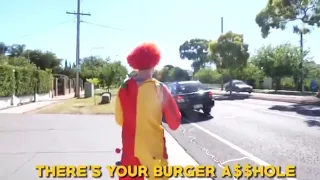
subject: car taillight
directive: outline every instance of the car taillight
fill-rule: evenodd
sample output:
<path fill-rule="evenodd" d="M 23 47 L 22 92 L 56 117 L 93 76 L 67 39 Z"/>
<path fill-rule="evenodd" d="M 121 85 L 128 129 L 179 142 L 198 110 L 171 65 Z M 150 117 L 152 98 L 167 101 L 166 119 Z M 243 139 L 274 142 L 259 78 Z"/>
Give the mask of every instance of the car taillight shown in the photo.
<path fill-rule="evenodd" d="M 210 90 L 208 93 L 209 97 L 212 97 L 213 94 Z"/>
<path fill-rule="evenodd" d="M 185 102 L 184 98 L 182 96 L 178 96 L 176 97 L 177 101 L 178 102 Z"/>

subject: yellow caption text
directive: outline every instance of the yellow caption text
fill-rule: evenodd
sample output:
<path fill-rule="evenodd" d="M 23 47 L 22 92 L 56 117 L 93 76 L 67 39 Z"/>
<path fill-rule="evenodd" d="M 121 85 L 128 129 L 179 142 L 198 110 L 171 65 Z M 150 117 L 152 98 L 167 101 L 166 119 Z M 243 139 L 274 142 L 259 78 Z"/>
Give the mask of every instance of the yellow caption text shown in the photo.
<path fill-rule="evenodd" d="M 36 168 L 38 177 L 43 178 L 75 178 L 79 177 L 86 178 L 84 177 L 100 178 L 103 174 L 103 169 L 105 169 L 109 177 L 123 177 L 127 176 L 134 177 L 151 177 L 149 176 L 158 177 L 226 177 L 224 178 L 230 177 L 239 178 L 243 177 L 247 178 L 256 177 L 263 177 L 272 178 L 276 177 L 280 178 L 289 177 L 296 177 L 296 167 L 293 165 L 289 165 L 282 169 L 280 166 L 253 166 L 249 164 L 242 166 L 240 164 L 236 164 L 232 166 L 227 165 L 223 167 L 221 174 L 216 174 L 216 166 L 204 166 L 200 165 L 196 166 L 154 166 L 151 170 L 144 166 L 112 166 L 88 165 L 37 165 Z"/>

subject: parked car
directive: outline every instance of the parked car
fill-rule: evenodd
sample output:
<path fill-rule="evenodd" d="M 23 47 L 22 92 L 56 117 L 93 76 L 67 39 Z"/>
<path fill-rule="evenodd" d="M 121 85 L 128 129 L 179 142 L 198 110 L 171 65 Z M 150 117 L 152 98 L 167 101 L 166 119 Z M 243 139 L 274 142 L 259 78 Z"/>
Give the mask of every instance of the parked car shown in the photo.
<path fill-rule="evenodd" d="M 213 97 L 213 93 L 204 85 L 199 81 L 181 81 L 179 82 L 168 83 L 167 85 L 169 90 L 173 96 L 180 110 L 181 111 L 198 110 L 202 110 L 204 114 L 209 115 L 211 111 L 211 109 L 215 104 L 214 98 Z"/>
<path fill-rule="evenodd" d="M 240 80 L 232 80 L 232 91 L 234 91 L 238 93 L 241 92 L 248 92 L 250 94 L 253 90 L 252 86 L 251 86 Z M 230 86 L 230 82 L 226 83 L 225 84 L 225 89 L 228 93 L 229 92 L 231 88 Z"/>

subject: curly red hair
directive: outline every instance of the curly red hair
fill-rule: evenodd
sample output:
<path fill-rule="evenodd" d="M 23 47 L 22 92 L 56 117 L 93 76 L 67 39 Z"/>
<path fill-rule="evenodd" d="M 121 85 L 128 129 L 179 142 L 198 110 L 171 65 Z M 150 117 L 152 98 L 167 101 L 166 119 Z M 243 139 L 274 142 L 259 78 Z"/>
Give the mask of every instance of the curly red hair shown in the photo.
<path fill-rule="evenodd" d="M 149 69 L 153 68 L 159 63 L 161 56 L 160 50 L 158 48 L 154 43 L 143 43 L 134 49 L 127 57 L 127 61 L 131 68 L 132 67 L 133 69 L 142 70 Z"/>

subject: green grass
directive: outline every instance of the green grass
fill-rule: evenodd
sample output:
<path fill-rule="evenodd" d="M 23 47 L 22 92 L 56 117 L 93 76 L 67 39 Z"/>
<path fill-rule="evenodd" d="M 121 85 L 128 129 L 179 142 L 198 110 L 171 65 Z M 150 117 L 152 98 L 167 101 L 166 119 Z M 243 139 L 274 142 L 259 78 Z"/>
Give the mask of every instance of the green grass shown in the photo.
<path fill-rule="evenodd" d="M 101 93 L 106 91 L 101 90 L 101 92 L 97 92 L 95 93 L 100 95 L 95 95 L 94 97 L 88 98 L 74 98 L 66 100 L 41 108 L 31 112 L 29 113 L 48 114 L 113 114 L 115 109 L 115 102 L 117 91 L 117 89 L 112 89 L 110 91 L 112 95 L 111 102 L 108 104 L 99 104 L 101 101 Z"/>

